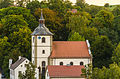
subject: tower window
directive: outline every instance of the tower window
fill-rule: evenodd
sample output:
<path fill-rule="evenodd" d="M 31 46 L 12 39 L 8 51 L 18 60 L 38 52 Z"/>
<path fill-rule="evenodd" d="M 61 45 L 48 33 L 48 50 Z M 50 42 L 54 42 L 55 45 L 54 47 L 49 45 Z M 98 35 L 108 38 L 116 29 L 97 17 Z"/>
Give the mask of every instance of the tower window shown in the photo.
<path fill-rule="evenodd" d="M 73 65 L 73 62 L 70 62 L 70 65 Z"/>
<path fill-rule="evenodd" d="M 42 50 L 42 54 L 45 54 L 45 50 Z"/>
<path fill-rule="evenodd" d="M 80 61 L 80 65 L 83 65 L 85 63 L 81 62 Z"/>
<path fill-rule="evenodd" d="M 34 44 L 35 37 L 33 37 L 33 42 Z"/>
<path fill-rule="evenodd" d="M 45 61 L 42 61 L 42 67 L 45 67 L 46 65 Z"/>
<path fill-rule="evenodd" d="M 40 35 L 38 38 L 39 39 L 41 39 Z"/>
<path fill-rule="evenodd" d="M 45 43 L 45 37 L 42 38 L 42 43 Z"/>
<path fill-rule="evenodd" d="M 63 62 L 60 62 L 60 65 L 63 65 Z"/>

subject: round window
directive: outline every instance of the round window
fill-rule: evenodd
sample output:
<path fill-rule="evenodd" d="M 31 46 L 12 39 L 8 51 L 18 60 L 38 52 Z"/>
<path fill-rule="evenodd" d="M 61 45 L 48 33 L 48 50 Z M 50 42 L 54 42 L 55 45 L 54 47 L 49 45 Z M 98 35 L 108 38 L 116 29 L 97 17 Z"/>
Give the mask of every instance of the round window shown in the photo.
<path fill-rule="evenodd" d="M 38 37 L 38 39 L 41 39 L 41 37 Z"/>

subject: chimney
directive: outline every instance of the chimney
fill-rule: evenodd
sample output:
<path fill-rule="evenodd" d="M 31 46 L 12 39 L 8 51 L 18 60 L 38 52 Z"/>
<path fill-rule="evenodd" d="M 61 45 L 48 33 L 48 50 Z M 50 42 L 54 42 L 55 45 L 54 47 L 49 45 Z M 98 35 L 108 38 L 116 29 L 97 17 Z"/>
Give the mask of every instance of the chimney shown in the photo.
<path fill-rule="evenodd" d="M 19 61 L 21 58 L 21 56 L 19 56 Z"/>
<path fill-rule="evenodd" d="M 9 59 L 9 68 L 10 70 L 10 66 L 12 65 L 12 59 Z"/>

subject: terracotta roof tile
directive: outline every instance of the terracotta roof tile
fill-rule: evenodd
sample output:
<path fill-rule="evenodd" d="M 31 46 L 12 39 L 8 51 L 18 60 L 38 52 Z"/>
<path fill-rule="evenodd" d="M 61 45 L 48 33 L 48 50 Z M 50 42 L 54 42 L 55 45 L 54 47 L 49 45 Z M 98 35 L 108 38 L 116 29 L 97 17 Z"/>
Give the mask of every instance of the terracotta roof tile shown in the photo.
<path fill-rule="evenodd" d="M 82 73 L 81 69 L 86 68 L 83 66 L 59 66 L 55 65 L 57 66 L 53 65 L 55 66 L 52 65 L 50 66 L 48 66 L 48 72 L 50 77 L 79 77 L 80 78 Z"/>
<path fill-rule="evenodd" d="M 87 43 L 84 41 L 54 41 L 53 44 L 53 48 L 52 53 L 50 57 L 53 58 L 62 58 L 66 57 L 64 58 L 68 57 L 73 58 L 71 57 L 76 58 L 90 58 L 90 55 L 88 51 Z"/>

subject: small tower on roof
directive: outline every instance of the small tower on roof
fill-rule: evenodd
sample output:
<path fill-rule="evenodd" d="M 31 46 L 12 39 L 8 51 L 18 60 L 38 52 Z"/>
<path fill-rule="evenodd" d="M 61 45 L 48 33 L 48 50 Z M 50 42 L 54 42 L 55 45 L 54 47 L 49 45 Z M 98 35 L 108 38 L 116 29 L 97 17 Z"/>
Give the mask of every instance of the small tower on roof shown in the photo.
<path fill-rule="evenodd" d="M 49 30 L 46 26 L 45 28 L 45 19 L 43 18 L 42 9 L 41 11 L 41 16 L 39 20 L 39 24 L 37 28 L 35 28 L 34 32 L 30 35 L 32 35 L 32 62 L 35 66 L 36 64 L 37 69 L 38 67 L 41 74 L 42 71 L 43 76 L 45 74 L 45 70 L 47 69 L 45 69 L 49 63 L 48 64 L 48 59 L 51 53 L 52 49 L 52 35 L 53 35 Z"/>
<path fill-rule="evenodd" d="M 41 10 L 41 16 L 39 20 L 40 25 L 41 24 L 44 24 L 45 22 L 45 20 L 42 13 L 42 8 Z"/>

